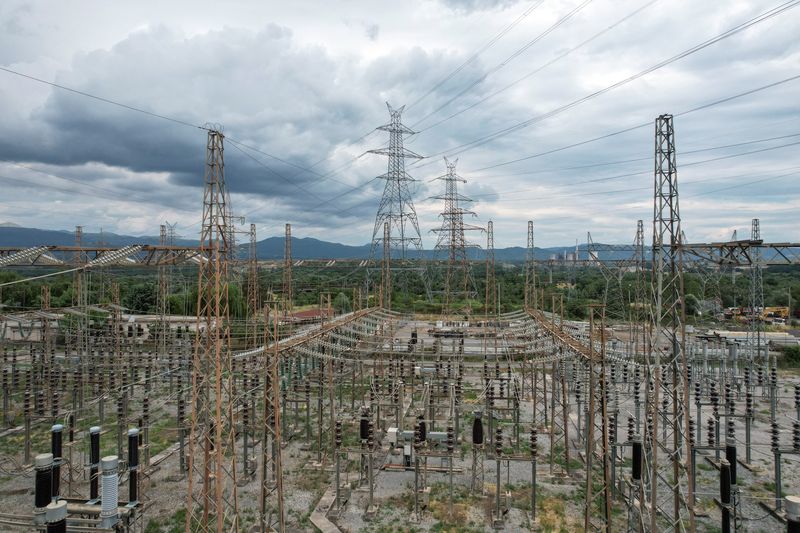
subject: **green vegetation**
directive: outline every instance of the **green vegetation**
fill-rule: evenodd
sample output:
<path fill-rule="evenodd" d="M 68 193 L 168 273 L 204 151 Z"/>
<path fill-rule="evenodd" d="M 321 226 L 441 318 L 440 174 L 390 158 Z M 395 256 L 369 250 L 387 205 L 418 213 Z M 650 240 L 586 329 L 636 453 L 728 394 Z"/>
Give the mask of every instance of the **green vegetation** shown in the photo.
<path fill-rule="evenodd" d="M 366 268 L 332 267 L 321 268 L 317 266 L 312 268 L 293 268 L 295 310 L 319 306 L 321 295 L 330 294 L 332 307 L 338 312 L 352 311 L 357 291 L 366 296 L 367 274 Z M 573 269 L 555 268 L 551 272 L 542 268 L 537 269 L 537 298 L 548 311 L 553 300 L 563 300 L 566 318 L 579 319 L 586 318 L 588 304 L 602 302 L 606 288 L 606 281 L 598 268 L 581 267 Z M 119 285 L 121 304 L 132 312 L 151 313 L 156 311 L 157 289 L 157 273 L 151 269 L 116 269 L 105 271 L 95 271 L 87 275 L 88 303 L 110 304 L 112 281 Z M 442 301 L 440 273 L 430 271 L 432 293 L 430 300 L 417 272 L 406 270 L 393 271 L 392 308 L 398 311 L 437 314 L 441 312 Z M 51 307 L 65 307 L 73 304 L 72 273 L 5 287 L 0 302 L 11 308 L 27 309 L 41 305 L 41 285 L 51 285 Z M 800 301 L 800 267 L 795 265 L 765 268 L 763 275 L 765 306 L 786 306 L 791 301 L 794 313 Z M 173 268 L 168 299 L 169 313 L 194 315 L 196 305 L 196 270 L 189 266 Z M 525 276 L 520 262 L 497 265 L 496 274 L 500 312 L 506 312 L 522 308 Z M 745 304 L 749 296 L 749 277 L 744 269 L 738 276 L 724 275 L 719 278 L 721 304 L 725 307 Z M 708 318 L 700 313 L 702 302 L 713 295 L 703 293 L 708 287 L 697 273 L 687 272 L 685 278 L 687 319 L 691 322 L 704 321 Z M 607 317 L 622 316 L 623 301 L 635 306 L 636 281 L 634 273 L 625 273 L 617 291 L 618 297 L 608 304 Z M 281 269 L 261 269 L 260 292 L 263 301 L 279 299 L 283 273 Z M 485 267 L 479 263 L 473 263 L 476 298 L 454 303 L 458 307 L 469 307 L 478 315 L 482 312 L 485 287 Z M 233 284 L 228 288 L 232 318 L 242 318 L 247 315 L 244 286 Z M 42 274 L 45 269 L 3 270 L 0 274 L 0 283 Z M 378 273 L 373 271 L 372 287 L 376 286 Z M 361 308 L 367 303 L 366 298 L 362 296 Z M 375 305 L 374 293 L 368 303 Z M 244 277 L 239 277 L 242 284 L 246 283 Z"/>

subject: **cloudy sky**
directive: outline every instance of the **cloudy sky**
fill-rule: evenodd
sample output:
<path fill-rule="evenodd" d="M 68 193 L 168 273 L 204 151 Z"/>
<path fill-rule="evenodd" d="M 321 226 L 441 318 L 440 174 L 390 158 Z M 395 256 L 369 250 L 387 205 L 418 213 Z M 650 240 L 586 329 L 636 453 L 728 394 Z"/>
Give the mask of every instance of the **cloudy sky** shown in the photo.
<path fill-rule="evenodd" d="M 294 234 L 353 244 L 369 243 L 384 182 L 372 178 L 386 171 L 385 157 L 363 154 L 386 143 L 387 135 L 374 129 L 389 120 L 385 102 L 405 107 L 404 123 L 419 133 L 406 140 L 408 148 L 428 157 L 408 167 L 415 179 L 414 199 L 426 248 L 434 243 L 441 182 L 431 181 L 445 171 L 442 155 L 455 156 L 479 225 L 494 220 L 496 246 L 524 245 L 527 219 L 535 220 L 537 246 L 568 245 L 591 234 L 595 241 L 631 243 L 637 219 L 652 220 L 653 120 L 661 113 L 674 113 L 683 227 L 690 241 L 726 240 L 735 228 L 746 236 L 752 217 L 760 217 L 763 237 L 772 241 L 800 240 L 800 7 L 784 0 L 535 0 L 278 1 L 52 2 L 6 0 L 0 4 L 0 67 L 183 122 L 157 118 L 0 70 L 0 221 L 51 229 L 69 229 L 79 223 L 89 230 L 153 236 L 164 221 L 177 222 L 180 235 L 195 237 L 200 217 L 205 132 L 191 125 L 221 124 L 226 135 L 226 177 L 235 211 L 258 225 L 259 238 L 281 233 L 284 222 L 292 222 Z M 728 37 L 680 57 L 701 44 L 744 25 Z M 787 10 L 750 24 L 782 4 Z"/>

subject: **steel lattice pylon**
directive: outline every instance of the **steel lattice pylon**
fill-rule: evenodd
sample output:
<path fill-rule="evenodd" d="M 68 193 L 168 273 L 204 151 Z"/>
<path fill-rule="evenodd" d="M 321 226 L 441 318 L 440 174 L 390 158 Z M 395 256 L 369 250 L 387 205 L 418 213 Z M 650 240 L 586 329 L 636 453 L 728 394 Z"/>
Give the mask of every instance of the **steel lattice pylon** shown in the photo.
<path fill-rule="evenodd" d="M 276 531 L 280 533 L 285 532 L 285 519 L 283 495 L 282 459 L 281 438 L 281 388 L 279 372 L 280 356 L 278 349 L 278 307 L 276 303 L 273 314 L 272 346 L 270 346 L 269 309 L 265 310 L 264 358 L 265 358 L 263 431 L 262 440 L 262 461 L 261 465 L 259 519 L 261 531 Z M 275 498 L 271 505 L 267 504 L 271 498 Z"/>
<path fill-rule="evenodd" d="M 191 427 L 188 454 L 188 487 L 186 531 L 236 531 L 239 527 L 237 490 L 236 482 L 235 431 L 233 424 L 233 407 L 235 403 L 231 362 L 228 289 L 230 249 L 230 214 L 224 179 L 223 133 L 213 130 L 208 130 L 204 183 L 203 221 L 200 238 L 200 248 L 204 260 L 198 266 L 197 322 L 192 370 L 192 400 Z"/>
<path fill-rule="evenodd" d="M 292 313 L 293 292 L 292 269 L 292 247 L 291 224 L 287 223 L 285 227 L 284 268 L 283 273 L 283 292 L 284 314 L 288 315 Z"/>
<path fill-rule="evenodd" d="M 256 347 L 261 339 L 258 332 L 260 319 L 261 309 L 257 252 L 257 233 L 255 224 L 250 224 L 250 235 L 247 286 L 248 316 L 247 347 L 252 348 Z"/>
<path fill-rule="evenodd" d="M 421 255 L 422 245 L 417 215 L 413 204 L 410 184 L 416 181 L 405 171 L 405 159 L 422 159 L 423 157 L 403 147 L 404 136 L 416 133 L 401 123 L 403 107 L 395 109 L 387 102 L 387 107 L 390 114 L 390 122 L 377 128 L 390 134 L 388 147 L 368 151 L 371 153 L 388 156 L 388 172 L 378 177 L 386 181 L 383 195 L 377 212 L 371 244 L 371 257 L 375 259 L 375 254 L 383 239 L 383 224 L 388 221 L 390 229 L 390 248 L 398 250 L 401 259 L 405 260 L 409 245 L 415 248 Z"/>
<path fill-rule="evenodd" d="M 490 316 L 493 321 L 496 321 L 496 316 L 498 312 L 497 301 L 497 292 L 495 272 L 494 234 L 493 229 L 493 222 L 489 221 L 487 225 L 486 271 L 485 304 L 485 311 L 486 321 Z"/>
<path fill-rule="evenodd" d="M 590 306 L 590 317 L 589 359 L 582 362 L 586 365 L 588 376 L 588 419 L 586 425 L 586 491 L 584 513 L 584 531 L 611 532 L 612 520 L 611 504 L 612 502 L 610 472 L 611 467 L 610 458 L 608 417 L 605 342 L 605 311 L 603 306 Z M 599 317 L 599 327 L 595 321 Z"/>
<path fill-rule="evenodd" d="M 534 235 L 533 221 L 529 220 L 527 224 L 527 243 L 525 263 L 525 283 L 524 304 L 526 309 L 537 307 L 537 296 L 535 262 Z"/>
<path fill-rule="evenodd" d="M 467 248 L 473 246 L 466 241 L 465 231 L 484 231 L 481 227 L 464 223 L 465 215 L 476 216 L 474 212 L 464 209 L 462 205 L 473 201 L 471 199 L 458 193 L 458 184 L 467 182 L 455 172 L 457 160 L 452 162 L 444 158 L 447 169 L 447 174 L 436 178 L 445 182 L 445 190 L 443 194 L 431 198 L 441 200 L 445 203 L 440 216 L 442 220 L 442 226 L 431 231 L 437 235 L 436 251 L 447 251 L 447 264 L 444 282 L 444 300 L 441 314 L 453 314 L 461 312 L 470 312 L 467 299 L 476 295 L 470 264 L 467 257 Z M 456 307 L 456 301 L 460 298 L 463 302 L 463 307 Z"/>
<path fill-rule="evenodd" d="M 391 291 L 392 287 L 391 274 L 391 270 L 390 235 L 389 223 L 384 221 L 383 230 L 383 253 L 381 267 L 380 305 L 384 309 L 391 310 Z"/>
<path fill-rule="evenodd" d="M 763 277 L 762 275 L 763 267 L 761 263 L 761 252 L 760 247 L 756 246 L 752 250 L 750 270 L 750 307 L 749 320 L 750 326 L 748 332 L 748 344 L 751 352 L 750 359 L 750 363 L 759 362 L 763 351 L 762 347 L 764 339 L 764 326 L 761 317 L 761 313 L 764 308 Z M 751 234 L 751 240 L 756 241 L 761 241 L 760 222 L 759 218 L 752 219 Z"/>
<path fill-rule="evenodd" d="M 672 115 L 660 115 L 655 122 L 654 214 L 653 221 L 652 274 L 652 298 L 646 355 L 645 376 L 649 390 L 646 398 L 647 426 L 644 442 L 646 496 L 642 511 L 648 529 L 652 532 L 666 530 L 682 531 L 695 529 L 693 482 L 689 465 L 691 459 L 689 425 L 687 365 L 685 346 L 685 313 L 681 235 L 673 120 Z"/>

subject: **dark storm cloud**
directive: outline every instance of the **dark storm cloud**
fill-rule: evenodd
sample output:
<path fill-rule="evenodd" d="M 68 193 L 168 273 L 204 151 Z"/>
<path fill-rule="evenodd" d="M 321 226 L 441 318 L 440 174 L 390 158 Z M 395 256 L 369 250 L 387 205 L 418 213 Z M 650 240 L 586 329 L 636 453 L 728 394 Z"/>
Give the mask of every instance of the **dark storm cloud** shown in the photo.
<path fill-rule="evenodd" d="M 81 23 L 49 24 L 41 10 L 0 6 L 6 32 L 0 35 L 0 64 L 194 124 L 222 123 L 226 137 L 226 176 L 236 212 L 274 229 L 277 222 L 292 221 L 301 233 L 360 244 L 369 238 L 384 182 L 372 179 L 386 171 L 386 158 L 362 153 L 386 144 L 387 134 L 379 131 L 351 144 L 389 119 L 384 102 L 407 106 L 403 122 L 422 132 L 408 140 L 407 147 L 430 158 L 408 166 L 424 239 L 438 223 L 439 202 L 427 199 L 437 194 L 444 167 L 440 153 L 523 121 L 539 117 L 625 78 L 760 13 L 770 6 L 744 1 L 726 10 L 700 2 L 677 6 L 661 1 L 597 40 L 549 66 L 543 65 L 646 2 L 629 0 L 611 5 L 595 2 L 550 35 L 518 55 L 514 52 L 578 4 L 567 0 L 544 3 L 530 18 L 450 78 L 449 74 L 526 8 L 531 2 L 426 0 L 365 15 L 358 0 L 334 13 L 310 13 L 300 4 L 273 9 L 268 20 L 289 13 L 281 22 L 257 26 L 240 14 L 229 19 L 182 22 L 182 11 L 166 9 L 158 15 L 163 25 L 151 25 L 151 13 L 104 35 L 100 25 L 80 33 Z M 777 18 L 626 85 L 457 155 L 459 173 L 469 180 L 462 191 L 475 197 L 479 224 L 495 220 L 498 245 L 523 243 L 526 219 L 535 219 L 539 244 L 565 244 L 584 237 L 588 226 L 604 241 L 629 242 L 636 219 L 652 217 L 652 119 L 663 112 L 676 113 L 789 76 L 800 68 L 800 54 L 790 18 Z M 0 74 L 0 109 L 6 134 L 0 136 L 0 157 L 81 181 L 82 185 L 11 166 L 2 169 L 18 182 L 6 182 L 0 219 L 34 225 L 43 219 L 35 214 L 42 198 L 69 206 L 46 220 L 54 227 L 69 227 L 86 219 L 120 230 L 131 227 L 152 234 L 157 220 L 180 218 L 187 226 L 199 217 L 206 132 Z M 700 161 L 747 150 L 739 148 L 691 154 L 693 150 L 795 132 L 798 117 L 797 83 L 675 118 L 686 232 L 699 238 L 722 234 L 756 214 L 796 202 L 798 182 L 785 177 L 748 186 L 760 176 L 769 178 L 800 162 L 791 148 L 694 165 Z M 646 127 L 566 150 L 559 148 L 642 123 Z M 794 219 L 788 216 L 769 221 L 771 235 L 786 235 Z M 244 155 L 233 140 L 279 156 L 285 163 L 242 147 Z M 117 191 L 113 202 L 98 202 L 102 191 Z M 82 44 L 57 50 L 69 34 Z M 505 165 L 496 164 L 554 150 L 558 151 Z"/>

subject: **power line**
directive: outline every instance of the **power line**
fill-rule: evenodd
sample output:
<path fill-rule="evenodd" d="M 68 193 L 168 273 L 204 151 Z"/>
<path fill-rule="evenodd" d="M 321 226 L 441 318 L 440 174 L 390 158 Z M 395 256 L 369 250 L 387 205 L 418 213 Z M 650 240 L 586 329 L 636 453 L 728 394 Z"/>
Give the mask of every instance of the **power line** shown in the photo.
<path fill-rule="evenodd" d="M 147 115 L 156 118 L 158 118 L 189 127 L 209 131 L 207 127 L 195 124 L 179 119 L 150 111 L 134 106 L 72 88 L 23 73 L 4 67 L 0 66 L 0 70 L 34 81 L 41 83 L 79 95 L 112 105 Z"/>
<path fill-rule="evenodd" d="M 625 193 L 634 191 L 649 190 L 653 189 L 651 184 L 647 186 L 602 191 L 583 192 L 579 193 L 531 198 L 520 198 L 516 197 L 508 199 L 504 199 L 504 202 L 529 202 L 534 199 L 538 201 L 577 197 L 596 196 L 611 194 Z M 714 193 L 724 190 L 775 179 L 796 175 L 797 171 L 800 167 L 791 167 L 781 170 L 793 170 L 793 172 L 782 174 L 765 179 L 713 190 L 686 196 L 695 196 Z M 752 176 L 752 173 L 739 175 L 708 178 L 694 180 L 682 181 L 680 185 L 688 185 Z M 512 191 L 494 193 L 498 195 L 532 191 L 532 189 Z M 640 175 L 651 174 L 652 171 L 637 172 L 629 175 Z"/>
<path fill-rule="evenodd" d="M 499 138 L 520 130 L 554 116 L 638 79 L 661 68 L 684 58 L 745 30 L 757 24 L 780 14 L 800 4 L 800 0 L 791 0 L 767 11 L 692 47 L 657 63 L 637 73 L 578 99 L 542 114 L 499 130 L 480 138 L 434 154 L 427 158 L 432 158 L 446 154 L 451 157 L 480 146 Z"/>
<path fill-rule="evenodd" d="M 598 38 L 615 28 L 659 1 L 660 0 L 651 0 L 604 29 L 575 46 L 569 49 L 525 75 L 500 89 L 482 98 L 476 102 L 418 131 L 417 136 L 472 109 L 503 92 L 536 74 Z"/>
<path fill-rule="evenodd" d="M 575 170 L 579 170 L 603 166 L 608 166 L 653 160 L 651 155 L 648 157 L 644 157 L 567 167 L 548 169 L 540 169 L 536 170 L 504 174 L 500 174 L 477 176 L 479 178 L 489 178 L 508 177 Z M 706 148 L 681 151 L 681 155 L 700 153 L 710 151 L 714 151 L 734 147 L 738 147 L 800 136 L 800 132 L 792 134 L 753 140 Z M 732 154 L 716 158 L 696 162 L 682 163 L 682 167 L 695 165 L 709 162 L 752 154 L 776 149 L 794 145 L 799 143 L 791 143 L 742 153 Z M 641 174 L 641 173 L 620 175 L 619 177 L 624 177 Z M 482 195 L 473 195 L 477 197 Z"/>
<path fill-rule="evenodd" d="M 462 96 L 474 87 L 484 81 L 491 75 L 497 72 L 534 45 L 568 21 L 581 10 L 594 0 L 585 0 L 534 38 L 518 49 L 500 63 L 475 80 L 465 88 L 457 94 L 413 124 L 411 128 L 416 128 L 419 124 L 449 105 L 454 101 Z"/>
<path fill-rule="evenodd" d="M 543 3 L 544 0 L 537 0 L 530 6 L 516 19 L 502 30 L 475 52 L 459 66 L 451 72 L 416 100 L 405 107 L 409 109 L 419 103 L 460 72 L 467 66 L 478 58 L 481 54 L 487 50 L 527 17 L 532 12 Z"/>
<path fill-rule="evenodd" d="M 201 130 L 208 131 L 213 128 L 191 123 L 190 122 L 147 110 L 143 108 L 127 104 L 108 98 L 76 89 L 27 74 L 5 67 L 0 66 L 0 70 L 29 80 L 34 81 L 78 95 L 86 97 L 91 99 L 156 118 L 168 121 L 181 125 Z M 259 153 L 288 165 L 318 176 L 319 177 L 326 177 L 310 168 L 304 167 L 282 158 L 226 136 L 226 139 L 230 142 Z M 369 133 L 361 137 L 364 138 L 369 135 Z"/>
<path fill-rule="evenodd" d="M 508 165 L 527 160 L 544 156 L 609 138 L 634 131 L 642 128 L 652 126 L 652 121 L 648 121 L 596 137 L 574 143 L 512 160 L 498 163 L 477 169 L 471 172 L 477 172 Z M 717 100 L 686 110 L 674 114 L 673 116 L 678 117 L 683 116 L 740 98 L 747 96 L 800 79 L 800 74 L 798 74 L 740 93 Z"/>

